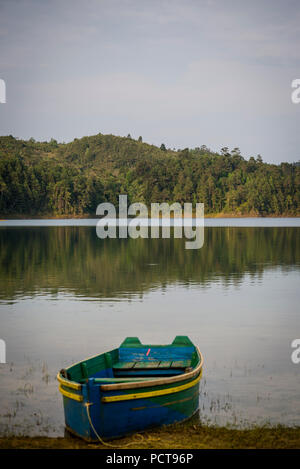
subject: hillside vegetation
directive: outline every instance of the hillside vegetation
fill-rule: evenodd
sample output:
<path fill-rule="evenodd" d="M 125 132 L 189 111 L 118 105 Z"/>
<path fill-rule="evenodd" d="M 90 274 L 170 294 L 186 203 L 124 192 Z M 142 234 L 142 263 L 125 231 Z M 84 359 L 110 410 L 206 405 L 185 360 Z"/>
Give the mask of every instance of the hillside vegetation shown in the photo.
<path fill-rule="evenodd" d="M 262 215 L 287 215 L 294 216 L 300 214 L 299 199 L 300 168 L 298 163 L 265 164 L 260 156 L 246 160 L 237 148 L 230 151 L 226 148 L 221 149 L 220 154 L 212 152 L 205 146 L 193 149 L 169 150 L 162 144 L 160 148 L 132 138 L 98 134 L 98 135 L 76 139 L 69 143 L 58 143 L 53 139 L 49 142 L 23 141 L 10 136 L 0 137 L 0 216 L 74 216 L 95 215 L 97 204 L 108 200 L 118 206 L 118 194 L 128 194 L 129 202 L 144 202 L 149 207 L 152 202 L 205 202 L 205 214 Z"/>

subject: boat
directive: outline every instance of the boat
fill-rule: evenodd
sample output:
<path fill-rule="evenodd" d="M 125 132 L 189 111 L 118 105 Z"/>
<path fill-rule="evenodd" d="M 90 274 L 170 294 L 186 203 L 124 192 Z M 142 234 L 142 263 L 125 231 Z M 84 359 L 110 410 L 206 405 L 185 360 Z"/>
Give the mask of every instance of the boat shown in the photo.
<path fill-rule="evenodd" d="M 167 345 L 145 345 L 136 337 L 127 337 L 118 348 L 84 360 L 58 372 L 59 389 L 62 394 L 66 429 L 71 433 L 89 442 L 107 440 L 143 431 L 150 428 L 187 420 L 199 410 L 199 382 L 202 376 L 203 358 L 199 348 L 193 344 L 187 336 L 176 336 L 172 343 Z"/>

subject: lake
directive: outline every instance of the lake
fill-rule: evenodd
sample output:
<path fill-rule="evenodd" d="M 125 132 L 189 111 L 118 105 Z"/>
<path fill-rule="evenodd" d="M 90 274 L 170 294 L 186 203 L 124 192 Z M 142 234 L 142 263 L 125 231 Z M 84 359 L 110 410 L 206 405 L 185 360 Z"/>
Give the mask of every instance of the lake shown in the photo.
<path fill-rule="evenodd" d="M 145 343 L 169 343 L 178 335 L 188 335 L 201 349 L 205 361 L 200 390 L 200 418 L 203 423 L 241 427 L 262 424 L 300 425 L 300 365 L 292 362 L 292 341 L 300 337 L 300 219 L 247 219 L 205 219 L 204 246 L 198 250 L 185 250 L 185 239 L 99 239 L 96 235 L 95 220 L 21 220 L 0 221 L 0 338 L 6 342 L 6 364 L 0 364 L 0 435 L 33 435 L 64 436 L 63 406 L 56 379 L 56 372 L 72 363 L 118 346 L 126 336 L 137 336 Z"/>

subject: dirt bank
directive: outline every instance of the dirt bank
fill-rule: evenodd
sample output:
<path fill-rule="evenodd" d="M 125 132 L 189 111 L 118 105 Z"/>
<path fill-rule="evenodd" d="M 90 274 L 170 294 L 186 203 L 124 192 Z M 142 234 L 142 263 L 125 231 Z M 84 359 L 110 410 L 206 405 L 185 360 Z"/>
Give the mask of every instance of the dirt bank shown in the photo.
<path fill-rule="evenodd" d="M 86 448 L 93 449 L 111 449 L 115 448 L 146 449 L 236 449 L 266 448 L 279 449 L 300 449 L 300 427 L 293 428 L 281 427 L 257 427 L 245 430 L 230 429 L 222 427 L 208 427 L 192 424 L 178 424 L 125 438 L 108 442 L 107 443 L 113 446 L 104 446 L 100 444 L 92 444 L 86 443 L 76 438 L 59 438 L 37 437 L 33 438 L 25 437 L 12 437 L 0 438 L 0 449 L 82 449 Z"/>

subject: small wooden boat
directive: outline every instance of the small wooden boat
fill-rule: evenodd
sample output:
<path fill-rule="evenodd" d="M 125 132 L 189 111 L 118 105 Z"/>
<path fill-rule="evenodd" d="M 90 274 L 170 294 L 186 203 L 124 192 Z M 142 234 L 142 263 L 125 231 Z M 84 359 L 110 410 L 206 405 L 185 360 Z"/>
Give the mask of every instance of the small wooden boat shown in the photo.
<path fill-rule="evenodd" d="M 57 376 L 60 391 L 63 396 L 63 400 L 66 428 L 72 433 L 88 441 L 94 441 L 113 438 L 144 430 L 151 427 L 179 422 L 191 417 L 198 410 L 199 402 L 199 383 L 202 373 L 203 360 L 200 350 L 185 336 L 177 336 L 170 345 L 143 345 L 137 337 L 126 338 L 120 347 L 109 352 L 89 358 L 60 371 Z"/>

